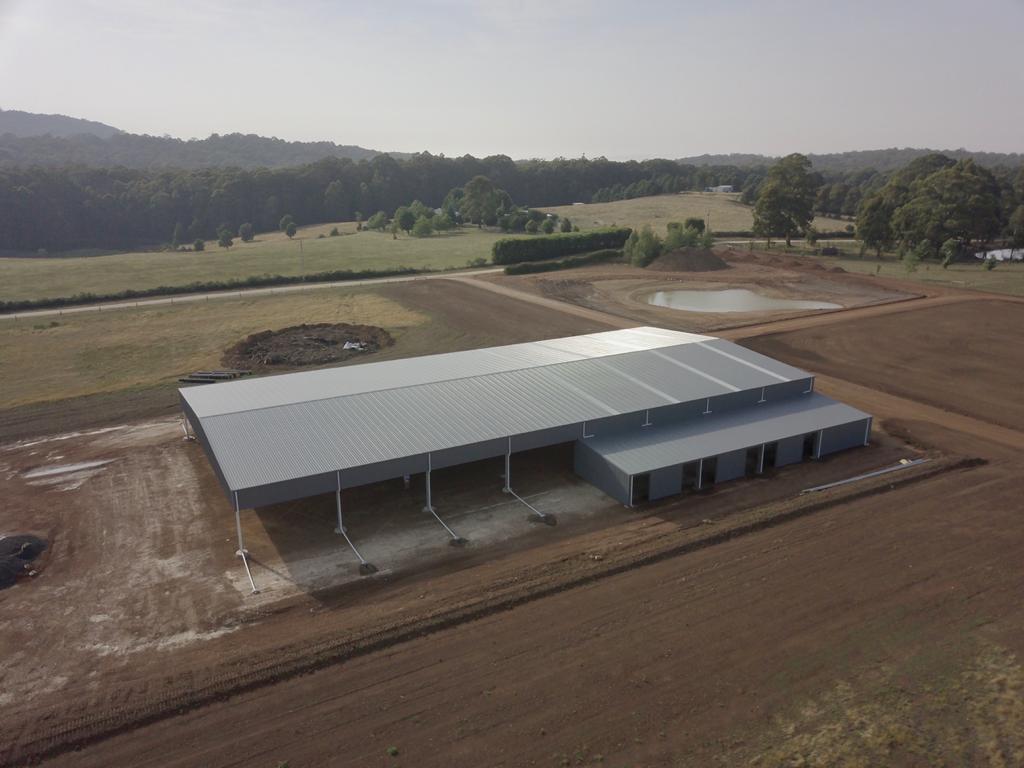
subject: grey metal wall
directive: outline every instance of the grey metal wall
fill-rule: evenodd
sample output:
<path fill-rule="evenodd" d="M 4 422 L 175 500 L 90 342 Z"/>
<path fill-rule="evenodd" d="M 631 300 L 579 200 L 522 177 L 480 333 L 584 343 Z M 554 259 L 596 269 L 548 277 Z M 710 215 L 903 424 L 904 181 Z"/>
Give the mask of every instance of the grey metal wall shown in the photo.
<path fill-rule="evenodd" d="M 534 449 L 574 441 L 582 436 L 582 429 L 580 424 L 571 424 L 566 426 L 543 430 L 535 432 L 512 436 L 512 451 L 516 452 Z"/>
<path fill-rule="evenodd" d="M 775 467 L 780 467 L 801 462 L 803 457 L 803 436 L 796 436 L 777 441 L 777 447 Z"/>
<path fill-rule="evenodd" d="M 188 421 L 212 468 L 217 479 L 226 495 L 230 498 L 232 495 L 215 456 L 211 450 L 200 420 L 196 415 L 191 407 L 179 393 L 179 399 L 183 413 Z"/>
<path fill-rule="evenodd" d="M 825 455 L 865 444 L 865 436 L 870 424 L 870 418 L 823 430 L 820 449 L 820 455 Z"/>
<path fill-rule="evenodd" d="M 431 469 L 440 469 L 446 467 L 473 462 L 497 456 L 504 456 L 508 449 L 508 439 L 496 439 L 444 450 L 431 453 L 430 460 Z"/>
<path fill-rule="evenodd" d="M 717 460 L 715 482 L 718 483 L 740 478 L 745 475 L 746 455 L 746 449 L 740 449 L 727 453 L 718 455 Z"/>
<path fill-rule="evenodd" d="M 574 471 L 581 477 L 613 498 L 626 505 L 631 503 L 629 477 L 622 473 L 589 448 L 583 441 L 577 441 L 574 448 Z"/>
<path fill-rule="evenodd" d="M 427 457 L 424 453 L 420 455 L 366 465 L 341 471 L 342 488 L 349 488 L 401 477 L 406 474 L 410 475 L 425 472 L 427 468 Z"/>
<path fill-rule="evenodd" d="M 809 390 L 813 390 L 813 377 L 806 378 L 790 382 L 782 382 L 767 388 L 766 397 L 767 401 L 775 401 L 802 394 L 808 393 Z"/>
<path fill-rule="evenodd" d="M 649 499 L 654 500 L 679 494 L 682 490 L 682 472 L 681 465 L 677 465 L 650 472 Z"/>
<path fill-rule="evenodd" d="M 249 489 L 238 490 L 238 500 L 240 508 L 255 508 L 294 500 L 336 491 L 338 478 L 336 471 L 277 483 L 267 484 Z"/>

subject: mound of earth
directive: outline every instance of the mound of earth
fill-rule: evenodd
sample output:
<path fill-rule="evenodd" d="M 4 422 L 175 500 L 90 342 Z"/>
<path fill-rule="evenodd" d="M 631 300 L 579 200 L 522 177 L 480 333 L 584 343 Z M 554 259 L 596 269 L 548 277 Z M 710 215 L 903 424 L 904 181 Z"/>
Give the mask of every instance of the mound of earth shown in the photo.
<path fill-rule="evenodd" d="M 649 270 L 669 272 L 700 272 L 727 269 L 729 265 L 709 249 L 687 247 L 663 254 L 654 260 L 647 268 Z"/>
<path fill-rule="evenodd" d="M 31 535 L 16 535 L 0 538 L 0 590 L 12 586 L 18 578 L 33 575 L 33 571 L 29 564 L 34 560 L 45 550 L 47 545 L 45 540 Z"/>
<path fill-rule="evenodd" d="M 277 330 L 267 330 L 249 336 L 226 351 L 222 361 L 225 366 L 242 369 L 270 366 L 301 366 L 320 365 L 347 360 L 354 357 L 368 354 L 393 344 L 394 340 L 387 331 L 377 326 L 321 323 L 293 326 Z"/>

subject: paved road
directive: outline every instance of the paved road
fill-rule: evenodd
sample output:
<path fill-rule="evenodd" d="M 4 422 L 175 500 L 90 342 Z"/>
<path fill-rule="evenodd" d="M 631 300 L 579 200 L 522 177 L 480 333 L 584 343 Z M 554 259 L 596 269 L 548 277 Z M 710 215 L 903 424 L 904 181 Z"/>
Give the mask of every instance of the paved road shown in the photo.
<path fill-rule="evenodd" d="M 59 316 L 86 312 L 109 311 L 142 307 L 264 295 L 288 293 L 330 288 L 340 288 L 409 281 L 450 278 L 454 275 L 469 276 L 488 274 L 500 272 L 502 268 L 489 268 L 455 273 L 441 272 L 400 276 L 317 283 L 287 285 L 227 291 L 205 292 L 164 297 L 85 305 L 51 309 L 34 310 L 0 315 L 0 319 L 12 320 Z"/>

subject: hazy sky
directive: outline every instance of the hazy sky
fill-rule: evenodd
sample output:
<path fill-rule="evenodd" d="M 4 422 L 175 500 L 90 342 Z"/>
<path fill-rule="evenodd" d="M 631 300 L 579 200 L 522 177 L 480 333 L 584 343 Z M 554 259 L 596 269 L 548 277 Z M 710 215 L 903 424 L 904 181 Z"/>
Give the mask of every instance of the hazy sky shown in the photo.
<path fill-rule="evenodd" d="M 132 132 L 192 137 L 238 131 L 298 140 L 325 139 L 386 150 L 524 157 L 603 155 L 617 159 L 733 152 L 819 152 L 902 146 L 1024 152 L 1024 0 L 792 0 L 615 1 L 555 0 L 426 0 L 422 2 L 322 0 L 0 0 L 0 108 L 68 114 L 102 121 Z"/>

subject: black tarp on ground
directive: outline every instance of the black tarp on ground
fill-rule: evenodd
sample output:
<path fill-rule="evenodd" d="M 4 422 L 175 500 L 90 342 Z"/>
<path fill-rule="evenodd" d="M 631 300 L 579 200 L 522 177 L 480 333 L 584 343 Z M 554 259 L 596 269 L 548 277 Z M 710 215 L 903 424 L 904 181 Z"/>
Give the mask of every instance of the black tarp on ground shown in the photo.
<path fill-rule="evenodd" d="M 25 574 L 27 570 L 26 566 L 34 560 L 46 549 L 47 543 L 44 539 L 31 535 L 11 535 L 0 539 L 0 590 L 9 587 L 15 583 L 18 576 Z"/>

